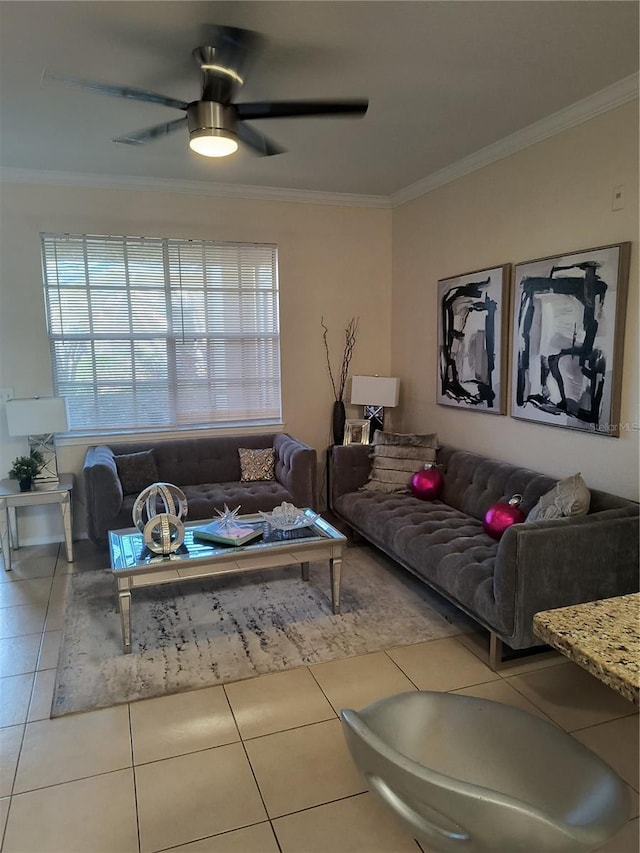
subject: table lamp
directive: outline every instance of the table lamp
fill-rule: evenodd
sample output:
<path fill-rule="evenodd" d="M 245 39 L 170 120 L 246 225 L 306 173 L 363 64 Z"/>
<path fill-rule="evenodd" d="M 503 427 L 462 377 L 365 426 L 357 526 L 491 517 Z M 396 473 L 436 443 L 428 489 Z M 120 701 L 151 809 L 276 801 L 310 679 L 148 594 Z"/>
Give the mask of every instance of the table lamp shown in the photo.
<path fill-rule="evenodd" d="M 66 399 L 61 397 L 33 397 L 35 398 L 13 399 L 6 402 L 8 432 L 10 436 L 28 436 L 30 451 L 36 450 L 43 456 L 44 464 L 40 472 L 34 479 L 34 483 L 57 483 L 59 479 L 54 434 L 68 431 L 68 419 Z"/>
<path fill-rule="evenodd" d="M 350 403 L 364 406 L 364 418 L 370 422 L 369 436 L 371 442 L 376 429 L 383 430 L 384 426 L 384 407 L 394 407 L 398 405 L 400 379 L 393 377 L 375 376 L 353 376 L 352 381 Z"/>

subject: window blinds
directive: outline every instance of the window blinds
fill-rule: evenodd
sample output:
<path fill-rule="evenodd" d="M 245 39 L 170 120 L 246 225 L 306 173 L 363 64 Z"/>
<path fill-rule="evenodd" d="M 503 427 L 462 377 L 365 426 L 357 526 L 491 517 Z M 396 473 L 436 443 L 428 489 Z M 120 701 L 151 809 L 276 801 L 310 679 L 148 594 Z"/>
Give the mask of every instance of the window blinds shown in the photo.
<path fill-rule="evenodd" d="M 42 234 L 42 244 L 45 302 L 56 395 L 67 397 L 71 431 L 112 430 L 177 429 L 203 425 L 246 424 L 280 421 L 281 411 L 277 247 L 273 245 L 228 243 L 158 238 Z"/>

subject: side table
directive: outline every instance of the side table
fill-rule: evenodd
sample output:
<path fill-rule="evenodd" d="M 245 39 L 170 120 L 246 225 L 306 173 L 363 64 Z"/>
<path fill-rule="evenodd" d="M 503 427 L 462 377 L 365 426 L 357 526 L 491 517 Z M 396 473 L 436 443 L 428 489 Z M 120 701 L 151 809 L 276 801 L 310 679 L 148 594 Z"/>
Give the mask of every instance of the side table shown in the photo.
<path fill-rule="evenodd" d="M 64 529 L 64 537 L 68 562 L 73 562 L 72 521 L 72 498 L 75 476 L 69 473 L 60 475 L 58 483 L 36 485 L 31 491 L 20 492 L 18 480 L 2 479 L 0 483 L 0 541 L 5 571 L 11 571 L 11 547 L 19 548 L 18 531 L 16 513 L 16 507 L 56 503 L 60 505 Z"/>

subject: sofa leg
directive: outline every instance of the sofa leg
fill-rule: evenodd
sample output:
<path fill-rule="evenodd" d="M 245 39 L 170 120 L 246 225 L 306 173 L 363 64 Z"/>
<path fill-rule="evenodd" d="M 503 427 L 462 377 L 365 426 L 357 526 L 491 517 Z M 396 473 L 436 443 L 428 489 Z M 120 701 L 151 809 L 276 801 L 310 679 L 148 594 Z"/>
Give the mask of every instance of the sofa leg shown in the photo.
<path fill-rule="evenodd" d="M 484 653 L 480 653 L 485 662 L 494 672 L 504 671 L 510 668 L 519 666 L 531 659 L 536 662 L 562 658 L 560 654 L 547 646 L 542 646 L 521 650 L 513 650 L 493 633 L 489 633 L 489 647 L 488 654 L 484 645 Z M 478 654 L 478 650 L 468 646 Z"/>
<path fill-rule="evenodd" d="M 503 641 L 495 634 L 490 632 L 489 651 L 489 666 L 493 671 L 497 671 L 501 668 L 503 661 Z"/>
<path fill-rule="evenodd" d="M 467 648 L 494 672 L 500 672 L 519 667 L 528 662 L 539 662 L 549 660 L 562 660 L 560 653 L 544 645 L 522 649 L 513 649 L 497 635 L 487 629 L 481 629 L 475 632 L 461 634 L 456 636 L 457 641 Z"/>

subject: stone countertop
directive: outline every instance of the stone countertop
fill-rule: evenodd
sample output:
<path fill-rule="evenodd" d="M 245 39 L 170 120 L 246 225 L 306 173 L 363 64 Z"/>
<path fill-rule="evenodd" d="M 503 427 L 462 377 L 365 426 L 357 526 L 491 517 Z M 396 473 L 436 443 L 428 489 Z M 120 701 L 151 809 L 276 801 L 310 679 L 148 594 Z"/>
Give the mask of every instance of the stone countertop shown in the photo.
<path fill-rule="evenodd" d="M 540 638 L 635 704 L 640 705 L 640 593 L 635 593 L 537 613 L 533 617 L 533 632 Z"/>

